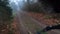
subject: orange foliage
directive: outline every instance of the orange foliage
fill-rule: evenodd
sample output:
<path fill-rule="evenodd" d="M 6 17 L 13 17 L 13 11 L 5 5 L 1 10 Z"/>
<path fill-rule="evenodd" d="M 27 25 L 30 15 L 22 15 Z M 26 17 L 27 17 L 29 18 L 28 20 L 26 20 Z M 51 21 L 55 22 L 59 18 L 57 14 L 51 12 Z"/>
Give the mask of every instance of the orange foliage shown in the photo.
<path fill-rule="evenodd" d="M 60 22 L 59 20 L 51 18 L 50 19 L 46 19 L 44 18 L 45 14 L 41 13 L 36 13 L 28 12 L 28 15 L 38 20 L 39 21 L 40 21 L 45 24 L 48 25 L 54 25 Z"/>

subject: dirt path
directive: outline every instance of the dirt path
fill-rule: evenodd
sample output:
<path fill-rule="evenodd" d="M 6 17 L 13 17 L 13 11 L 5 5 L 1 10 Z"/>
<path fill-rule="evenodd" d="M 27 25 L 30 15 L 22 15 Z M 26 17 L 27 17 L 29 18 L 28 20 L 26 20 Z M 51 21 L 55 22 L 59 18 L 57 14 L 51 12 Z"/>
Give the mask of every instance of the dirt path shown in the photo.
<path fill-rule="evenodd" d="M 20 11 L 18 12 L 17 13 L 15 18 L 16 22 L 16 26 L 17 30 L 16 31 L 18 30 L 19 34 L 29 34 L 27 33 L 32 34 L 38 34 L 36 32 L 37 30 L 41 30 L 48 25 L 45 25 L 39 22 L 33 18 L 27 15 L 25 12 Z M 58 34 L 60 33 L 55 33 L 54 31 L 50 31 L 46 33 L 51 34 Z"/>
<path fill-rule="evenodd" d="M 18 26 L 17 28 L 18 24 L 18 20 L 16 15 L 14 18 L 13 24 L 12 22 L 12 26 L 14 29 L 14 33 L 12 34 L 20 34 L 20 31 Z"/>

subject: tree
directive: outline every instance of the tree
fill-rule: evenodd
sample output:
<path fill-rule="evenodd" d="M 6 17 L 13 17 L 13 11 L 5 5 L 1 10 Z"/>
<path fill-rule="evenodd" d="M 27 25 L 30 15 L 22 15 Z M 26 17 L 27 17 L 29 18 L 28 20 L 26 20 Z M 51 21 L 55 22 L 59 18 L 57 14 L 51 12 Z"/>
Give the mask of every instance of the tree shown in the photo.
<path fill-rule="evenodd" d="M 9 5 L 8 0 L 0 0 L 0 32 L 1 34 L 1 30 L 7 27 L 7 24 L 10 22 L 8 22 L 11 18 L 12 14 L 12 10 L 10 6 Z"/>
<path fill-rule="evenodd" d="M 7 14 L 8 18 L 11 17 L 12 13 L 11 11 L 12 11 L 11 7 L 10 6 L 8 2 L 8 0 L 0 0 L 0 7 L 1 7 L 7 11 L 3 11 L 3 14 Z M 1 13 L 2 11 L 0 11 Z M 2 9 L 0 8 L 0 9 Z M 5 12 L 5 13 L 4 12 Z"/>
<path fill-rule="evenodd" d="M 43 3 L 44 5 L 45 3 L 44 7 L 45 5 L 52 6 L 53 7 L 53 11 L 52 12 L 56 13 L 60 13 L 60 0 L 38 0 L 38 1 Z"/>

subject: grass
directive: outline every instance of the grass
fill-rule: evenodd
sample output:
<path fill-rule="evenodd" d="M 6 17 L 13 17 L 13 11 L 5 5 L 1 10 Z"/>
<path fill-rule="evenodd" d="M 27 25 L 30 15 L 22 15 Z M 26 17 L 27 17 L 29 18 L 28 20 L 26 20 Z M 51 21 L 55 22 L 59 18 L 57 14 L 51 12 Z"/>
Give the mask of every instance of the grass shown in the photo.
<path fill-rule="evenodd" d="M 12 24 L 13 19 L 12 18 L 9 24 L 9 33 L 7 34 L 13 34 L 13 29 L 11 24 Z"/>
<path fill-rule="evenodd" d="M 14 28 L 12 27 L 13 19 L 15 15 L 12 15 L 10 18 L 9 22 L 8 26 L 9 24 L 9 33 L 7 34 L 13 34 L 14 32 Z"/>

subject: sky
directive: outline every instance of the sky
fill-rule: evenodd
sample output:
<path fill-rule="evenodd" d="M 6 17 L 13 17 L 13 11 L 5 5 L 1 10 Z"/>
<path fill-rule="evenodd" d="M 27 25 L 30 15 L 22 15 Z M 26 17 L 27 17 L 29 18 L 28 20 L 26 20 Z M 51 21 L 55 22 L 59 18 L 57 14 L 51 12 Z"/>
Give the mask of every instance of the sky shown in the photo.
<path fill-rule="evenodd" d="M 14 10 L 15 7 L 14 6 L 18 7 L 16 8 L 18 9 L 22 7 L 23 7 L 24 2 L 22 1 L 28 1 L 26 0 L 9 0 L 10 2 L 11 8 L 12 6 Z M 16 5 L 13 4 L 14 2 L 15 4 Z"/>

